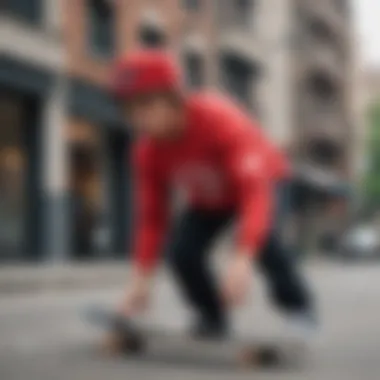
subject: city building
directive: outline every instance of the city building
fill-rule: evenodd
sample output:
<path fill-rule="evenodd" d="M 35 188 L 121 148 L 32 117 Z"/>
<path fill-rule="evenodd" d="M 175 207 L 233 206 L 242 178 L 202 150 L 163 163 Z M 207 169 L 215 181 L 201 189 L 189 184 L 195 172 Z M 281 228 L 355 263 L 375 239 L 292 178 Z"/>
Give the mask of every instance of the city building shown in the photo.
<path fill-rule="evenodd" d="M 339 178 L 349 179 L 351 175 L 353 133 L 358 117 L 353 115 L 355 83 L 353 79 L 352 15 L 347 1 L 305 0 L 36 0 L 21 1 L 3 0 L 0 5 L 0 194 L 0 260 L 63 260 L 121 256 L 127 252 L 133 223 L 129 166 L 128 162 L 130 142 L 128 130 L 107 91 L 110 64 L 114 57 L 141 45 L 169 49 L 177 53 L 186 70 L 186 80 L 191 89 L 206 88 L 223 90 L 237 99 L 252 115 L 261 120 L 270 135 L 297 160 L 328 172 Z"/>
<path fill-rule="evenodd" d="M 365 102 L 367 106 L 370 106 L 372 103 L 380 101 L 380 69 L 378 68 L 369 68 L 364 77 L 365 98 Z"/>
<path fill-rule="evenodd" d="M 357 180 L 360 141 L 359 136 L 362 125 L 358 97 L 360 90 L 359 86 L 360 82 L 355 33 L 350 1 L 317 1 L 303 0 L 293 1 L 293 18 L 296 22 L 293 32 L 294 54 L 293 61 L 294 99 L 294 124 L 296 128 L 292 142 L 296 155 L 296 160 L 321 171 L 337 182 L 353 184 Z M 352 188 L 352 197 L 347 200 L 333 199 L 322 205 L 318 201 L 303 217 L 301 214 L 300 231 L 301 235 L 307 235 L 304 231 L 309 230 L 316 238 L 332 230 L 338 234 L 346 228 L 353 205 L 350 199 L 355 199 L 355 189 Z"/>
<path fill-rule="evenodd" d="M 62 199 L 64 195 L 63 170 L 63 154 L 61 143 L 65 117 L 65 108 L 63 76 L 65 64 L 65 51 L 61 33 L 60 17 L 56 2 L 47 0 L 25 2 L 3 1 L 0 6 L 0 110 L 1 202 L 0 218 L 1 222 L 0 255 L 1 259 L 25 259 L 44 258 L 45 253 L 50 253 L 50 237 L 63 248 L 66 242 L 62 240 L 63 235 L 55 233 L 62 228 L 58 225 L 60 218 Z"/>

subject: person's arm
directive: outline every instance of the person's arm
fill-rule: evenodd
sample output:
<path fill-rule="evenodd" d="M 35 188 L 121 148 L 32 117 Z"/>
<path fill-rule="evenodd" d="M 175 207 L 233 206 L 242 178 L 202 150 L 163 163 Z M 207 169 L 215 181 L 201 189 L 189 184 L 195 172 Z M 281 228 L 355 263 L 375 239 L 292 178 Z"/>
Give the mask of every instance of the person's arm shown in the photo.
<path fill-rule="evenodd" d="M 259 132 L 256 138 L 252 138 L 244 132 L 244 128 L 238 126 L 232 125 L 226 128 L 225 136 L 221 136 L 223 147 L 226 167 L 228 175 L 236 191 L 238 200 L 238 226 L 236 246 L 237 253 L 252 255 L 258 254 L 268 235 L 272 221 L 274 190 L 274 186 L 272 181 L 268 172 L 265 142 Z M 252 126 L 252 128 L 258 128 L 258 126 Z"/>
<path fill-rule="evenodd" d="M 272 224 L 273 202 L 273 186 L 268 168 L 266 142 L 259 130 L 251 130 L 241 124 L 241 118 L 225 118 L 225 122 L 221 124 L 219 139 L 221 151 L 227 175 L 235 191 L 237 199 L 237 233 L 234 252 L 222 282 L 222 292 L 225 303 L 231 307 L 241 304 L 247 297 L 252 275 L 252 258 L 259 255 L 267 237 Z M 259 128 L 253 125 L 248 128 Z"/>
<path fill-rule="evenodd" d="M 134 249 L 133 253 L 135 266 L 144 272 L 151 272 L 155 267 L 160 255 L 166 231 L 168 219 L 168 193 L 166 184 L 162 177 L 162 173 L 157 170 L 152 159 L 149 159 L 145 153 L 138 152 L 136 156 L 135 173 L 135 200 L 136 214 L 135 223 L 136 229 Z"/>
<path fill-rule="evenodd" d="M 134 163 L 135 197 L 133 206 L 135 213 L 134 225 L 135 229 L 133 252 L 133 260 L 128 282 L 124 297 L 119 308 L 120 313 L 129 317 L 144 310 L 147 307 L 151 290 L 154 271 L 157 264 L 165 235 L 168 216 L 168 210 L 167 206 L 168 199 L 165 182 L 163 181 L 162 172 L 157 170 L 156 162 L 146 149 L 136 149 L 133 159 Z"/>

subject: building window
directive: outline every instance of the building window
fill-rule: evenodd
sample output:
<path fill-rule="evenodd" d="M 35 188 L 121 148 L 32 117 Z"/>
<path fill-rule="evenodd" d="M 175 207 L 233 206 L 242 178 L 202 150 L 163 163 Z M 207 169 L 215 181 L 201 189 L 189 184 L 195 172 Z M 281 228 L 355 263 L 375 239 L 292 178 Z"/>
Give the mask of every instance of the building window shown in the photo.
<path fill-rule="evenodd" d="M 112 56 L 114 51 L 114 17 L 112 4 L 106 0 L 89 0 L 89 42 L 91 51 L 94 55 L 107 58 Z"/>
<path fill-rule="evenodd" d="M 25 104 L 18 98 L 14 97 L 10 94 L 1 92 L 0 95 L 0 226 L 0 260 L 16 258 L 23 253 L 22 251 L 25 246 L 25 222 L 27 214 L 26 190 L 28 159 L 27 151 L 25 141 L 26 138 L 24 125 L 26 114 Z"/>
<path fill-rule="evenodd" d="M 348 0 L 335 0 L 335 4 L 338 10 L 344 13 L 345 13 L 349 12 L 350 8 L 350 5 Z"/>
<path fill-rule="evenodd" d="M 68 125 L 68 157 L 69 179 L 70 219 L 72 252 L 73 258 L 80 259 L 86 259 L 93 258 L 102 251 L 99 245 L 99 235 L 103 214 L 106 208 L 105 203 L 105 195 L 106 187 L 102 185 L 105 183 L 104 162 L 104 140 L 101 139 L 99 130 L 94 125 L 79 119 L 72 119 Z"/>
<path fill-rule="evenodd" d="M 246 106 L 250 109 L 252 109 L 252 89 L 253 83 L 257 74 L 257 69 L 251 64 L 239 58 L 233 57 L 223 58 L 221 67 L 222 75 L 222 82 L 225 89 Z"/>
<path fill-rule="evenodd" d="M 201 0 L 184 0 L 183 3 L 183 5 L 184 9 L 192 11 L 199 10 L 201 4 Z"/>
<path fill-rule="evenodd" d="M 329 103 L 337 98 L 337 90 L 336 85 L 332 79 L 327 75 L 323 73 L 317 72 L 310 76 L 308 83 L 308 89 L 309 93 L 313 95 L 318 101 L 323 102 L 329 102 Z"/>
<path fill-rule="evenodd" d="M 201 54 L 193 53 L 188 53 L 185 57 L 186 70 L 187 74 L 187 79 L 188 83 L 191 88 L 195 89 L 199 88 L 203 86 L 205 81 L 204 74 L 205 74 L 204 59 Z"/>
<path fill-rule="evenodd" d="M 43 4 L 42 0 L 5 0 L 0 6 L 0 10 L 2 9 L 21 19 L 30 23 L 36 24 L 41 22 L 43 11 L 43 7 L 42 9 Z"/>
<path fill-rule="evenodd" d="M 313 162 L 320 165 L 322 167 L 333 167 L 339 164 L 339 162 L 342 156 L 342 149 L 339 145 L 338 142 L 332 141 L 325 139 L 317 139 L 309 142 L 309 157 L 311 160 Z"/>
<path fill-rule="evenodd" d="M 236 0 L 236 22 L 241 23 L 245 26 L 249 26 L 252 22 L 252 12 L 253 10 L 254 0 Z"/>
<path fill-rule="evenodd" d="M 149 26 L 144 26 L 140 28 L 139 37 L 140 40 L 142 44 L 143 45 L 147 47 L 156 48 L 160 48 L 164 47 L 167 43 L 166 35 L 160 30 L 157 28 Z"/>
<path fill-rule="evenodd" d="M 321 41 L 329 43 L 335 39 L 334 35 L 331 30 L 328 24 L 322 20 L 318 19 L 312 19 L 307 22 L 311 35 Z"/>
<path fill-rule="evenodd" d="M 325 47 L 329 49 L 333 49 L 334 54 L 336 58 L 345 58 L 346 52 L 345 45 L 341 43 L 341 39 L 340 35 L 335 32 L 328 23 L 324 19 L 315 17 L 306 17 L 303 23 L 303 27 L 300 32 L 300 37 L 303 43 L 302 47 L 309 49 L 313 49 L 321 47 Z"/>

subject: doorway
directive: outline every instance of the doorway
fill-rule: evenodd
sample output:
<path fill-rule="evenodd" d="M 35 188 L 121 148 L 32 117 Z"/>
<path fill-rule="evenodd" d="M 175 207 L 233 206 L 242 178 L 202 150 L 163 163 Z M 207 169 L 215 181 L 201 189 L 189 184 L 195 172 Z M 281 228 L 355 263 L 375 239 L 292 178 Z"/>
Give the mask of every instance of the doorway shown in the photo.
<path fill-rule="evenodd" d="M 82 260 L 86 260 L 96 258 L 99 252 L 97 237 L 98 226 L 101 221 L 103 209 L 104 207 L 102 157 L 101 141 L 98 129 L 93 125 L 79 120 L 71 122 L 69 126 L 69 185 L 71 232 L 71 250 L 73 259 Z"/>
<path fill-rule="evenodd" d="M 72 258 L 80 260 L 125 258 L 129 240 L 131 220 L 131 205 L 130 174 L 128 158 L 129 140 L 126 133 L 123 129 L 110 126 L 97 126 L 82 120 L 71 121 L 69 129 L 70 165 L 71 232 Z"/>
<path fill-rule="evenodd" d="M 16 261 L 35 260 L 41 257 L 41 198 L 42 194 L 41 185 L 40 155 L 41 151 L 40 124 L 41 102 L 38 98 L 7 90 L 2 90 L 0 94 L 0 233 L 0 261 Z"/>

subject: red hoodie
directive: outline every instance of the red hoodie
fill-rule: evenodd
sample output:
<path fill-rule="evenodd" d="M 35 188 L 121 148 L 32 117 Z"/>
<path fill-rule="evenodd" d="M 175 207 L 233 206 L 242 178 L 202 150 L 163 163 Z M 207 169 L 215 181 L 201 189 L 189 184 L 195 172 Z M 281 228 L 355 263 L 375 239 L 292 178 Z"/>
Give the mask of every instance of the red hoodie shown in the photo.
<path fill-rule="evenodd" d="M 253 252 L 257 251 L 263 243 L 271 224 L 274 184 L 289 174 L 289 167 L 287 161 L 277 148 L 272 145 L 264 134 L 260 126 L 229 100 L 213 94 L 197 94 L 188 99 L 186 105 L 186 128 L 181 138 L 174 141 L 159 142 L 146 137 L 136 143 L 135 160 L 137 207 L 137 233 L 135 251 L 135 258 L 138 264 L 147 269 L 155 265 L 165 237 L 170 207 L 170 191 L 174 186 L 185 191 L 190 206 L 202 210 L 236 210 L 238 226 L 237 248 L 248 249 Z"/>

